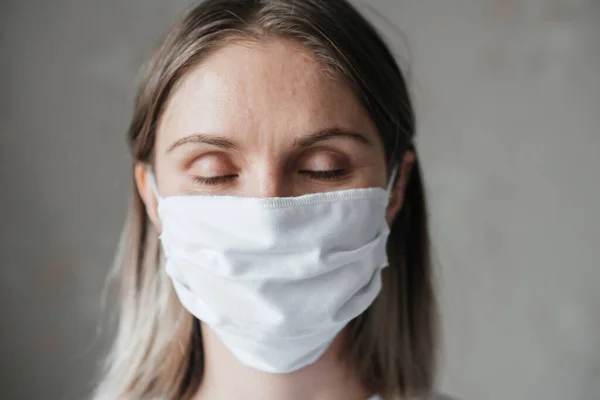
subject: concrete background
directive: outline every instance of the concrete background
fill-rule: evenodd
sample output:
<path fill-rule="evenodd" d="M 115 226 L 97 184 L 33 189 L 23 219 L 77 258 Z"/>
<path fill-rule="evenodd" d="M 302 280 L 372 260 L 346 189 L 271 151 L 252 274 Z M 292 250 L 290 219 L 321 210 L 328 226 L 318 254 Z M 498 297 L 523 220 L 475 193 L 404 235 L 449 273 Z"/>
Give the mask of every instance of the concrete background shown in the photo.
<path fill-rule="evenodd" d="M 404 38 L 364 5 L 359 6 L 375 21 L 411 69 L 411 82 L 419 117 L 419 145 L 429 192 L 444 327 L 441 389 L 464 400 L 592 400 L 600 398 L 600 162 L 600 1 L 594 0 L 375 0 L 367 2 L 404 31 Z M 93 372 L 111 331 L 97 331 L 102 284 L 111 261 L 124 215 L 129 184 L 128 155 L 124 137 L 131 111 L 137 71 L 157 41 L 190 1 L 106 0 L 1 0 L 0 5 L 0 313 L 2 322 L 0 346 L 0 399 L 79 399 L 91 388 Z M 406 54 L 403 38 L 410 44 L 410 56 Z"/>

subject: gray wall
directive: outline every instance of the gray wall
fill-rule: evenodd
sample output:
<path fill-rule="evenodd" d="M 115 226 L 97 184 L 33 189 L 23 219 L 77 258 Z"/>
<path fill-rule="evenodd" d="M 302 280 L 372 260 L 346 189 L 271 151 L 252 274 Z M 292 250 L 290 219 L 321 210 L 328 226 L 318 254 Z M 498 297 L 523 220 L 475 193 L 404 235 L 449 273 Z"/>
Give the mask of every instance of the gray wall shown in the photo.
<path fill-rule="evenodd" d="M 419 146 L 429 190 L 444 329 L 441 389 L 464 400 L 590 400 L 600 398 L 600 266 L 598 260 L 600 240 L 600 5 L 597 0 L 381 0 L 368 2 L 400 27 L 410 45 L 411 80 L 419 117 Z M 188 1 L 57 0 L 47 1 L 0 1 L 0 301 L 2 323 L 0 397 L 8 399 L 83 399 L 109 332 L 97 333 L 101 289 L 117 240 L 129 190 L 129 164 L 124 134 L 130 114 L 137 71 L 159 37 L 187 5 Z M 396 32 L 372 13 L 368 12 L 402 55 L 404 47 Z"/>

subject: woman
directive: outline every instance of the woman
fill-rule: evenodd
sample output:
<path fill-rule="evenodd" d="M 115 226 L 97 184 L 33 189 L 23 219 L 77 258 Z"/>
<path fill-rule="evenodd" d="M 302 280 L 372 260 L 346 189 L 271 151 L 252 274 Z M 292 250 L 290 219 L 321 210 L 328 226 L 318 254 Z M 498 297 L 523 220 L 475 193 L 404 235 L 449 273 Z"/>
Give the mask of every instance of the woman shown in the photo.
<path fill-rule="evenodd" d="M 97 390 L 97 399 L 391 399 L 428 398 L 433 388 L 436 345 L 436 312 L 431 274 L 424 192 L 414 145 L 415 120 L 405 81 L 391 53 L 373 28 L 346 0 L 208 0 L 195 7 L 174 27 L 152 59 L 140 85 L 128 138 L 132 149 L 135 188 L 120 247 L 117 266 L 123 298 L 118 334 L 101 384 Z"/>

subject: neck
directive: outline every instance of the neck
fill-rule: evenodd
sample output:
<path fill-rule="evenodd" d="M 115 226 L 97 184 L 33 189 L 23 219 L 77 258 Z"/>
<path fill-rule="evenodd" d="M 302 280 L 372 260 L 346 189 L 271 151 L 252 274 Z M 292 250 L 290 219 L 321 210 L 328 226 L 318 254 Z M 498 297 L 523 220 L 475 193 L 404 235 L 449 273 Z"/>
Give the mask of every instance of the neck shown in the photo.
<path fill-rule="evenodd" d="M 267 400 L 321 400 L 332 399 L 365 400 L 369 395 L 354 372 L 342 361 L 343 339 L 344 331 L 337 337 L 325 353 L 314 363 L 299 370 L 286 374 L 274 374 L 261 371 L 244 365 L 225 347 L 214 333 L 203 323 L 202 330 L 205 368 L 201 386 L 193 400 L 230 400 L 243 398 Z"/>

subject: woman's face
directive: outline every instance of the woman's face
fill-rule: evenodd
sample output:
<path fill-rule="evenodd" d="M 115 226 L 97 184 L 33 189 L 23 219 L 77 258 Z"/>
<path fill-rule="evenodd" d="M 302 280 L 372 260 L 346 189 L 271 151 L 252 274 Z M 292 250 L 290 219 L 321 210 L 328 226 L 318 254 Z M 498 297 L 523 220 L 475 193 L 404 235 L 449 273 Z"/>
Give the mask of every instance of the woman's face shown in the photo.
<path fill-rule="evenodd" d="M 159 123 L 155 147 L 155 175 L 161 196 L 204 194 L 223 194 L 248 197 L 287 197 L 319 192 L 379 186 L 386 187 L 386 165 L 382 143 L 374 124 L 347 84 L 325 71 L 308 50 L 293 41 L 274 40 L 265 42 L 243 42 L 228 45 L 212 54 L 186 76 L 174 92 Z M 156 202 L 148 184 L 143 165 L 136 166 L 136 179 L 151 218 L 157 223 L 155 212 Z M 404 172 L 389 207 L 389 219 L 400 209 L 403 188 Z"/>

